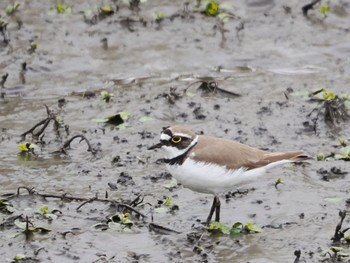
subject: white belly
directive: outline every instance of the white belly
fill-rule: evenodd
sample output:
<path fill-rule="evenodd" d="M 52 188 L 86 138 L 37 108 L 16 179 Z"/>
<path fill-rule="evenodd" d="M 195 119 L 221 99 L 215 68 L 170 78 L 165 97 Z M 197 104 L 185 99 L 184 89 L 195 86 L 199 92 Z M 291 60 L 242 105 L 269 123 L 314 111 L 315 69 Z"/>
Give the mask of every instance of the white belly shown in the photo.
<path fill-rule="evenodd" d="M 267 169 L 274 167 L 281 164 L 290 162 L 286 160 L 279 161 L 266 166 L 250 170 L 247 171 L 244 167 L 236 170 L 231 170 L 224 167 L 213 164 L 195 161 L 189 158 L 188 157 L 182 165 L 167 165 L 167 168 L 174 178 L 185 187 L 197 192 L 204 193 L 216 194 L 235 189 L 238 185 L 252 181 L 257 177 L 265 173 Z"/>

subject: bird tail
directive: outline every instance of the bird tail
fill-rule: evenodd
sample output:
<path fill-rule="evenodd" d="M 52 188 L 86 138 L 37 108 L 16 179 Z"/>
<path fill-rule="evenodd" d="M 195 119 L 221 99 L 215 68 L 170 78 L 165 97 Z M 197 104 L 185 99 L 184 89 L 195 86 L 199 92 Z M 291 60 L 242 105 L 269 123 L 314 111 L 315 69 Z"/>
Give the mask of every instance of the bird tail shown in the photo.
<path fill-rule="evenodd" d="M 290 152 L 282 152 L 270 153 L 263 159 L 269 163 L 278 161 L 283 160 L 287 160 L 291 162 L 300 162 L 310 160 L 311 160 L 314 158 L 302 151 L 294 151 Z"/>

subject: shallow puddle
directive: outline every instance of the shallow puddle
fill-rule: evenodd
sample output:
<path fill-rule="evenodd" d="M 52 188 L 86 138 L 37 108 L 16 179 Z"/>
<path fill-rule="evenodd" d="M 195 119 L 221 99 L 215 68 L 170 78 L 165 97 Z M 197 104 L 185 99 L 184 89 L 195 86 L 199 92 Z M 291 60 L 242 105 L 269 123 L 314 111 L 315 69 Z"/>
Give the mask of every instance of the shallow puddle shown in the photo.
<path fill-rule="evenodd" d="M 156 162 L 161 156 L 159 152 L 147 151 L 148 147 L 158 142 L 162 127 L 181 123 L 200 133 L 238 140 L 255 147 L 278 151 L 303 149 L 311 155 L 340 153 L 338 138 L 350 139 L 349 121 L 341 122 L 335 128 L 328 127 L 320 115 L 316 127 L 308 114 L 318 105 L 306 99 L 308 93 L 326 87 L 336 94 L 349 93 L 350 74 L 349 19 L 350 6 L 343 1 L 332 1 L 326 18 L 319 10 L 322 6 L 317 6 L 305 17 L 301 10 L 303 3 L 296 1 L 281 3 L 274 1 L 235 1 L 231 10 L 235 17 L 222 24 L 219 19 L 195 11 L 195 3 L 171 3 L 167 1 L 141 1 L 139 12 L 132 11 L 124 1 L 105 2 L 116 10 L 115 2 L 120 7 L 113 15 L 102 17 L 94 24 L 85 22 L 83 12 L 97 14 L 99 9 L 96 1 L 74 1 L 71 13 L 57 14 L 55 1 L 25 1 L 11 17 L 4 12 L 11 1 L 1 1 L 0 14 L 8 23 L 6 28 L 10 42 L 0 44 L 0 75 L 9 74 L 0 93 L 5 93 L 0 100 L 0 195 L 8 198 L 7 205 L 0 205 L 0 258 L 10 261 L 18 254 L 24 254 L 30 262 L 294 262 L 296 251 L 301 250 L 300 262 L 317 262 L 323 258 L 319 254 L 332 245 L 331 238 L 340 219 L 338 212 L 346 208 L 349 191 L 349 163 L 341 160 L 311 161 L 309 165 L 277 168 L 255 181 L 237 187 L 241 189 L 256 189 L 227 198 L 222 194 L 222 222 L 229 226 L 236 222 L 250 222 L 262 228 L 262 233 L 233 236 L 207 233 L 202 227 L 212 201 L 212 196 L 192 192 L 177 185 L 166 172 L 165 166 Z M 40 136 L 40 143 L 28 133 L 24 141 L 20 135 L 48 116 L 45 105 L 54 112 L 62 126 L 57 134 L 52 121 Z M 139 197 L 144 200 L 129 210 L 129 219 L 134 223 L 130 229 L 117 229 L 109 217 L 127 211 L 126 206 Z M 36 233 L 28 240 L 20 227 L 15 225 L 15 219 L 26 217 L 36 227 L 49 228 L 49 233 Z M 121 112 L 130 114 L 121 127 L 95 121 Z M 85 141 L 75 140 L 66 150 L 67 154 L 56 154 L 70 137 L 83 134 L 97 153 L 91 154 Z M 203 95 L 197 88 L 207 80 L 214 81 L 223 92 Z M 38 147 L 31 157 L 19 155 L 18 144 L 33 141 Z M 45 204 L 50 212 L 57 209 L 55 219 L 50 221 L 39 211 Z M 149 227 L 150 222 L 182 233 L 151 231 Z M 25 82 L 19 77 L 23 61 L 27 63 Z M 102 98 L 101 91 L 107 91 L 113 95 L 107 104 Z M 156 22 L 153 17 L 160 12 L 165 13 L 162 21 Z M 35 52 L 28 51 L 32 42 L 38 43 Z M 276 178 L 281 178 L 284 183 L 274 187 Z M 347 216 L 342 224 L 344 229 L 350 224 Z M 59 102 L 60 98 L 66 100 L 62 107 Z"/>

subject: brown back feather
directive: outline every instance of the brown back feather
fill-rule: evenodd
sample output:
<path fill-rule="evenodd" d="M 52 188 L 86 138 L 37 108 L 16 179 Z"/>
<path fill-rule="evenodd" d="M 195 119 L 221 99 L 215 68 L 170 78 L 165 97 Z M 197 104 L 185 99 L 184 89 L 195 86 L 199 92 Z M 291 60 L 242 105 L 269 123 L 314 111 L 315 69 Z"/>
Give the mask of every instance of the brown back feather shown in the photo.
<path fill-rule="evenodd" d="M 220 165 L 225 166 L 230 169 L 238 169 L 245 166 L 248 169 L 252 169 L 267 165 L 267 164 L 281 160 L 291 160 L 295 162 L 312 159 L 302 151 L 282 152 L 277 152 L 273 153 L 265 151 L 242 144 L 236 141 L 200 135 L 198 140 L 198 144 L 187 155 L 194 160 L 201 161 L 205 160 Z"/>

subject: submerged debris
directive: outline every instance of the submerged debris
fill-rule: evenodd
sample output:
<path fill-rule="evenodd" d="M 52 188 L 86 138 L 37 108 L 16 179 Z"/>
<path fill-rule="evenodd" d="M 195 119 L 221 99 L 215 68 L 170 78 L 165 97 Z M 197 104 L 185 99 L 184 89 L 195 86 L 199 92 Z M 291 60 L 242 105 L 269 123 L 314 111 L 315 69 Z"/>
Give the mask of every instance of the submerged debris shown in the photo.
<path fill-rule="evenodd" d="M 90 143 L 87 138 L 83 135 L 76 135 L 66 141 L 63 145 L 61 149 L 58 152 L 65 154 L 67 154 L 67 149 L 70 148 L 72 141 L 78 138 L 80 138 L 80 139 L 79 143 L 83 141 L 85 141 L 88 146 L 88 147 L 87 151 L 90 152 L 94 155 L 96 154 L 96 150 L 92 148 L 91 144 Z M 57 153 L 56 151 L 55 153 Z"/>
<path fill-rule="evenodd" d="M 313 130 L 316 135 L 318 133 L 317 129 L 319 117 L 323 114 L 325 123 L 332 128 L 337 128 L 340 123 L 345 121 L 349 119 L 349 115 L 346 107 L 345 102 L 350 99 L 346 96 L 340 96 L 336 95 L 332 92 L 328 91 L 325 87 L 321 89 L 316 91 L 311 94 L 310 102 L 317 102 L 318 106 L 313 109 L 307 116 L 312 119 L 313 125 Z M 321 93 L 321 97 L 316 95 L 320 95 Z"/>
<path fill-rule="evenodd" d="M 155 232 L 157 234 L 167 235 L 172 234 L 180 234 L 181 232 L 165 227 L 159 225 L 154 223 L 150 223 L 148 226 L 150 231 Z"/>
<path fill-rule="evenodd" d="M 210 78 L 204 78 L 200 80 L 192 83 L 184 90 L 184 93 L 187 93 L 188 89 L 194 85 L 195 84 L 200 83 L 200 86 L 196 89 L 201 91 L 202 96 L 215 95 L 219 94 L 220 95 L 224 97 L 233 98 L 239 97 L 241 96 L 240 94 L 225 90 L 218 87 L 218 84 L 214 79 Z"/>
<path fill-rule="evenodd" d="M 342 229 L 342 225 L 347 213 L 346 214 L 346 210 L 342 210 L 344 211 L 339 211 L 340 221 L 337 225 L 335 231 L 334 236 L 330 239 L 334 242 L 332 243 L 335 244 L 340 243 L 343 238 L 344 238 L 345 234 L 350 228 L 350 227 L 348 227 L 344 229 Z"/>
<path fill-rule="evenodd" d="M 7 29 L 8 21 L 2 18 L 0 14 L 0 31 L 3 37 L 3 44 L 6 45 L 10 42 L 9 35 L 7 31 Z"/>
<path fill-rule="evenodd" d="M 25 132 L 21 134 L 21 136 L 22 140 L 26 140 L 25 139 L 28 134 L 31 134 L 33 139 L 36 140 L 38 140 L 41 135 L 43 135 L 44 132 L 48 126 L 51 121 L 55 122 L 54 123 L 55 130 L 58 136 L 59 134 L 58 128 L 62 126 L 61 125 L 59 118 L 57 118 L 57 114 L 51 110 L 49 109 L 47 105 L 43 105 L 46 107 L 47 117 L 47 118 L 42 120 L 37 123 L 31 128 Z M 42 140 L 42 136 L 41 139 L 39 140 Z"/>
<path fill-rule="evenodd" d="M 322 0 L 313 0 L 312 2 L 303 6 L 302 9 L 303 15 L 306 16 L 308 15 L 308 11 L 312 9 L 314 9 L 312 8 Z"/>
<path fill-rule="evenodd" d="M 165 93 L 158 94 L 155 99 L 164 98 L 166 98 L 169 103 L 171 104 L 175 104 L 176 101 L 183 97 L 183 94 L 178 93 L 176 92 L 177 88 L 175 87 L 171 87 L 168 93 L 165 92 Z"/>

